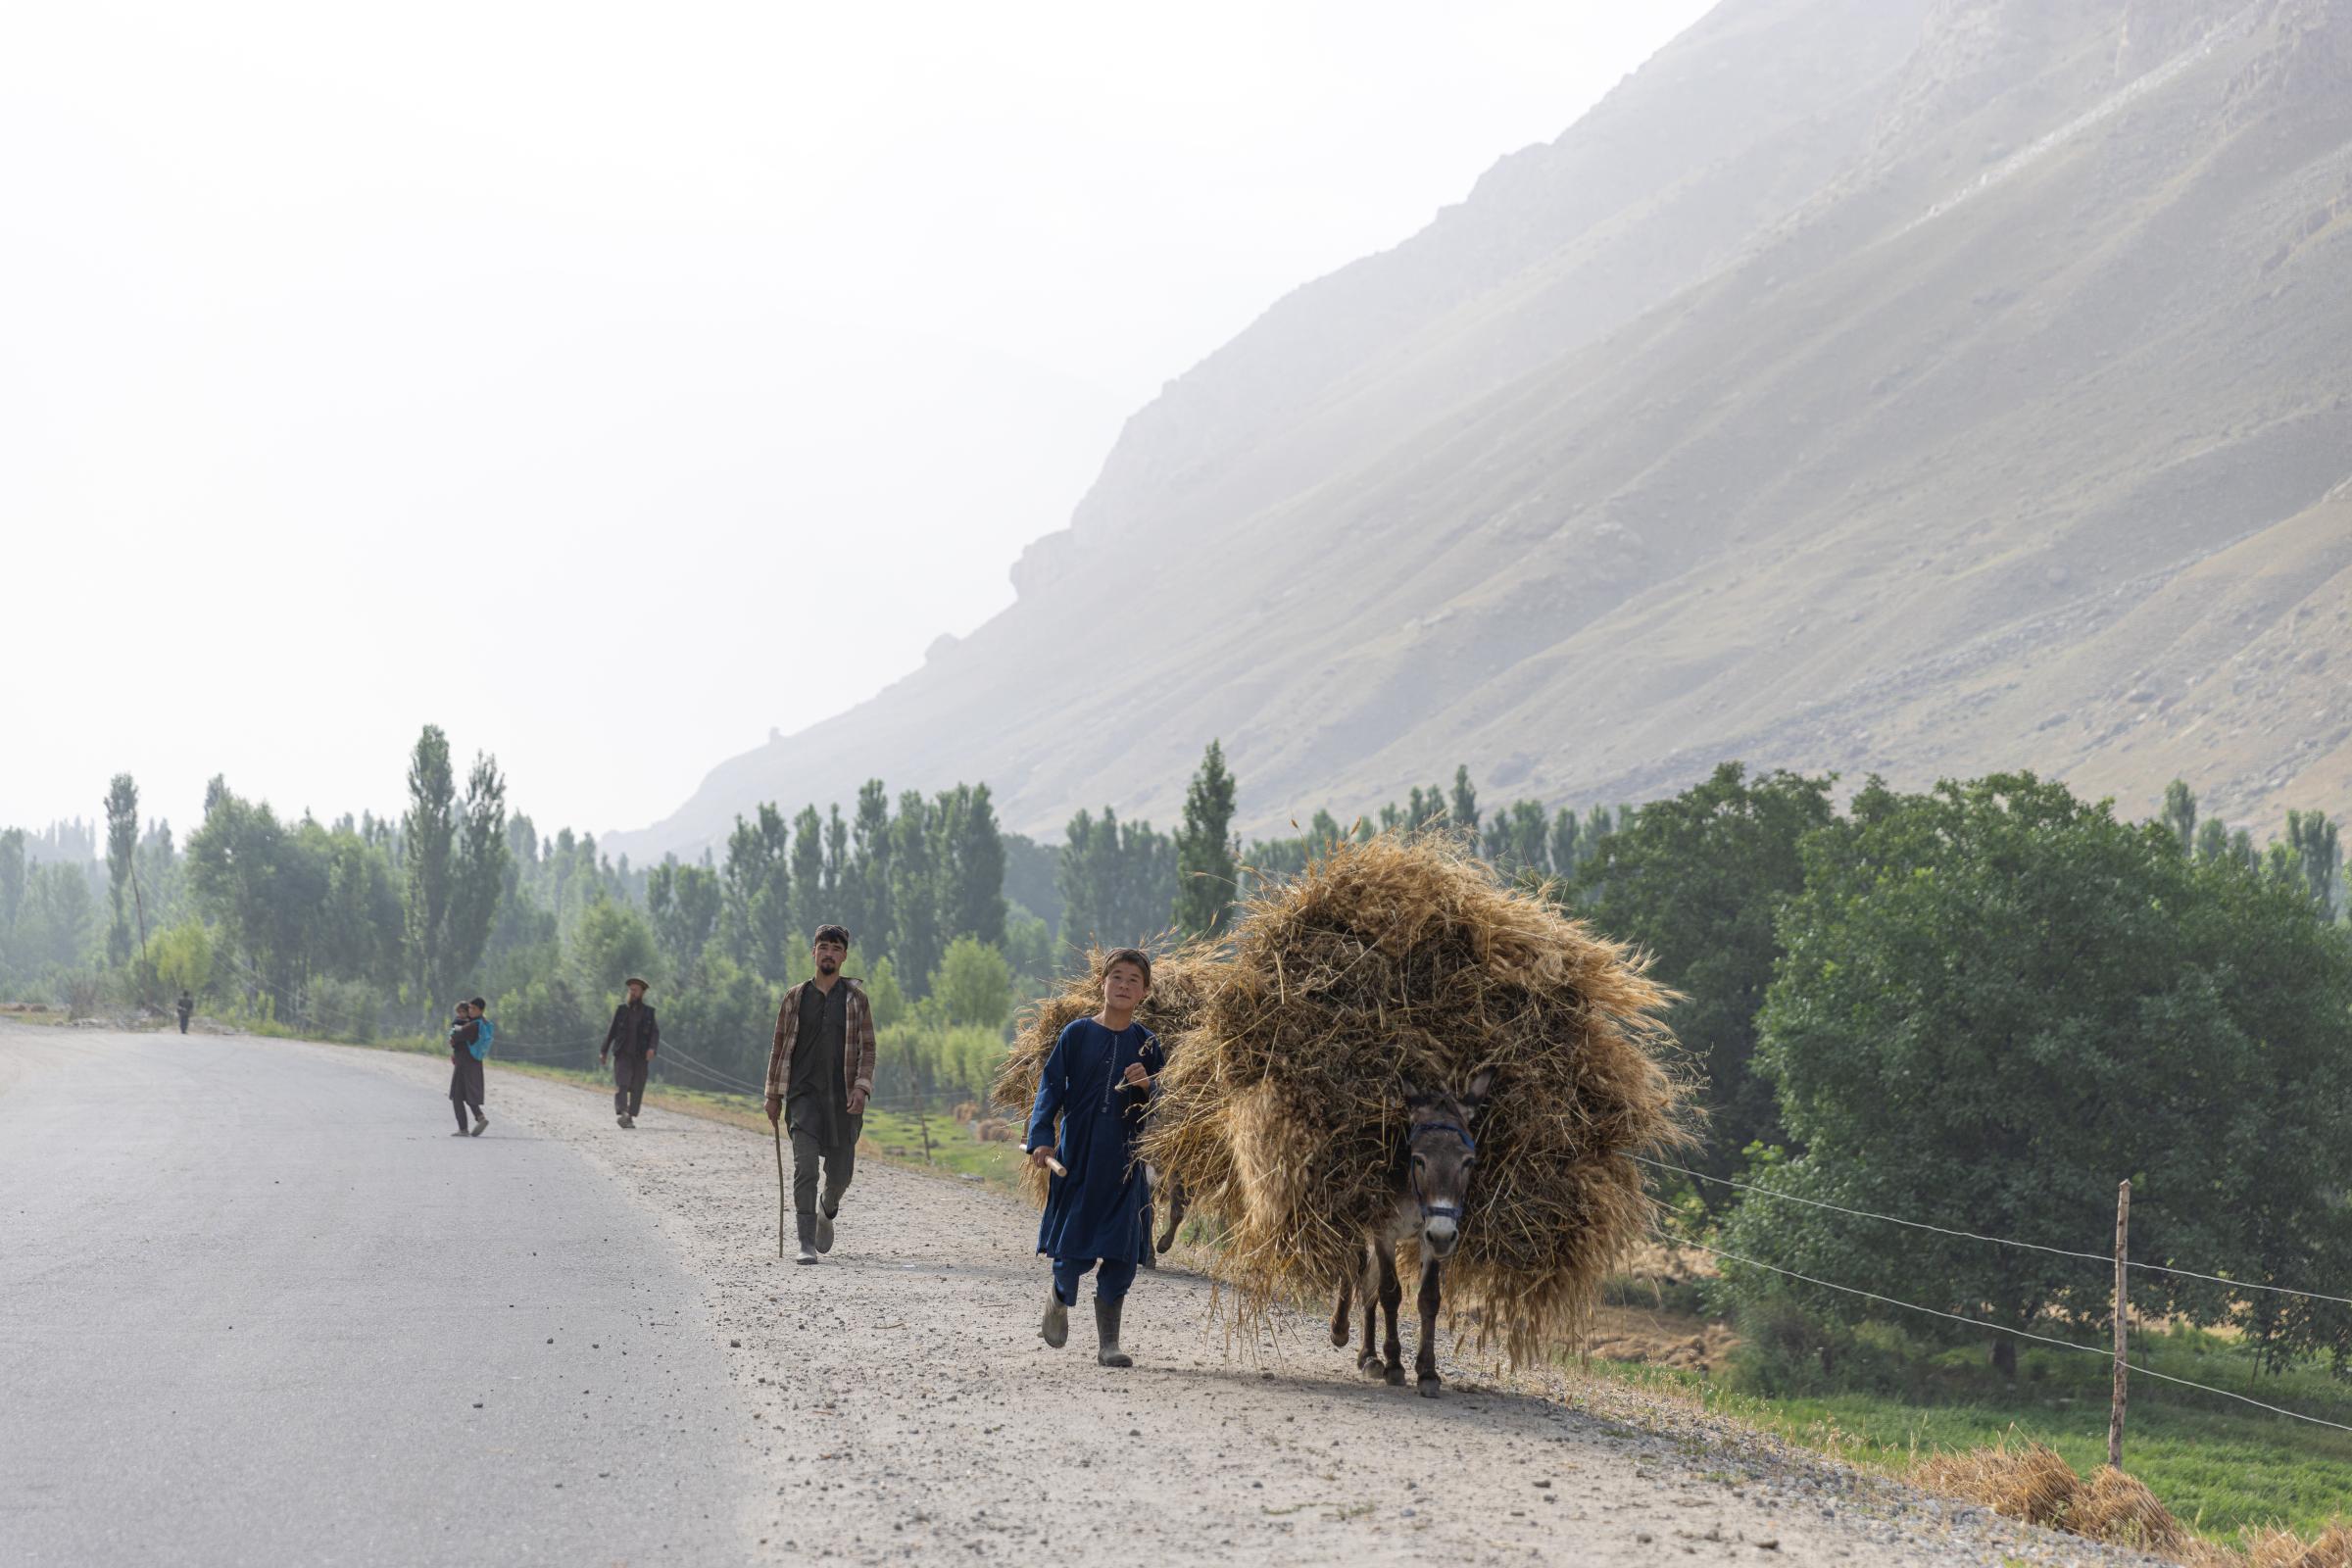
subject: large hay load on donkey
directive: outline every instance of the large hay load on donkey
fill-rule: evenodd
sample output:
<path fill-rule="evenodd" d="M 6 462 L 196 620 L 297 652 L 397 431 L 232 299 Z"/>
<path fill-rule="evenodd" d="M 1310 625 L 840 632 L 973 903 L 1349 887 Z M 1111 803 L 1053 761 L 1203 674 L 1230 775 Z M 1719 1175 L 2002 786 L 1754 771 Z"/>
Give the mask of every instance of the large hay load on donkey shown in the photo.
<path fill-rule="evenodd" d="M 1023 1009 L 1018 1030 L 992 1087 L 992 1104 L 1024 1129 L 1035 1099 L 1043 1066 L 1061 1031 L 1076 1019 L 1095 1015 L 1102 1006 L 1102 950 L 1090 951 L 1084 971 Z M 1171 1061 L 1182 1054 L 1181 1038 L 1194 1021 L 1216 959 L 1210 949 L 1194 944 L 1153 960 L 1152 990 L 1137 1019 L 1158 1037 Z M 1050 1186 L 1046 1171 L 1025 1165 L 1020 1176 L 1023 1194 L 1042 1210 Z"/>
<path fill-rule="evenodd" d="M 1416 1177 L 1406 1145 L 1409 1098 L 1437 1097 L 1473 1122 L 1459 1137 L 1476 1151 L 1444 1272 L 1446 1313 L 1518 1364 L 1586 1328 L 1603 1278 L 1649 1226 L 1651 1207 L 1635 1155 L 1687 1142 L 1684 1090 L 1659 1059 L 1670 1042 L 1657 1016 L 1669 999 L 1629 953 L 1534 896 L 1498 887 L 1482 864 L 1443 840 L 1383 838 L 1334 847 L 1301 874 L 1250 902 L 1162 1080 L 1143 1156 L 1183 1185 L 1195 1211 L 1219 1213 L 1228 1226 L 1215 1273 L 1247 1320 L 1298 1292 L 1342 1293 L 1363 1275 L 1368 1238 L 1389 1228 Z"/>

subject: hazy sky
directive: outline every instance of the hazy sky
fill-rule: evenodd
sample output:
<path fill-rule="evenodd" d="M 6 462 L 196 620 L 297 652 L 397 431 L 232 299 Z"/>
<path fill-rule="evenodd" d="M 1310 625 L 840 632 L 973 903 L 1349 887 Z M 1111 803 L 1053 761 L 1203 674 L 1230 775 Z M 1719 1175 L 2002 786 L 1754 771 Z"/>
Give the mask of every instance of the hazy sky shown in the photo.
<path fill-rule="evenodd" d="M 109 774 L 133 771 L 149 811 L 192 827 L 211 773 L 289 813 L 400 808 L 406 750 L 422 722 L 442 723 L 463 757 L 489 748 L 541 826 L 639 827 L 675 807 L 716 760 L 838 710 L 914 667 L 941 631 L 968 632 L 1011 600 L 1004 570 L 1026 541 L 1063 524 L 1127 415 L 1294 286 L 1409 235 L 1507 151 L 1550 138 L 1708 4 L 1492 3 L 804 4 L 121 5 L 81 0 L 0 11 L 0 558 L 7 587 L 0 825 L 96 813 Z"/>

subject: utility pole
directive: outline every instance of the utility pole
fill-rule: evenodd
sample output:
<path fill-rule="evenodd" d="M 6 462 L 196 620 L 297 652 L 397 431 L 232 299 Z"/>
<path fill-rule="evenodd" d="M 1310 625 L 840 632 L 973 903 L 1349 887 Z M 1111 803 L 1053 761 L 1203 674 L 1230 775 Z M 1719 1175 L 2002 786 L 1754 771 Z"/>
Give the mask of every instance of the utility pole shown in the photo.
<path fill-rule="evenodd" d="M 2127 1396 L 2128 1234 L 2132 1183 L 2126 1179 L 2119 1188 L 2115 1241 L 2115 1277 L 2113 1326 L 2114 1345 L 2113 1387 L 2108 1446 L 2108 1465 L 2121 1470 Z"/>

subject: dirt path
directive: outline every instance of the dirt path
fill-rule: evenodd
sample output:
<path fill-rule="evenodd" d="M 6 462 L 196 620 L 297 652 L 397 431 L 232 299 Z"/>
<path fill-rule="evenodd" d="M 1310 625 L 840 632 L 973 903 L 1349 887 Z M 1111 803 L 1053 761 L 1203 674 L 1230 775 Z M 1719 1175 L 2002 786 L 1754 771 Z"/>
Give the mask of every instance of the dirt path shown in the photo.
<path fill-rule="evenodd" d="M 1207 1282 L 1184 1269 L 1143 1275 L 1127 1311 L 1132 1372 L 1099 1369 L 1083 1302 L 1064 1351 L 1046 1349 L 1036 1328 L 1045 1291 L 1032 1215 L 1008 1198 L 874 1160 L 860 1166 L 827 1262 L 807 1268 L 776 1258 L 776 1157 L 764 1137 L 683 1115 L 648 1110 L 634 1133 L 615 1128 L 607 1102 L 572 1087 L 493 1071 L 490 1113 L 573 1144 L 646 1208 L 707 1288 L 707 1333 L 725 1343 L 744 1442 L 765 1481 L 741 1517 L 748 1550 L 764 1560 L 1091 1561 L 1370 1562 L 1516 1558 L 1604 1564 L 1719 1560 L 1961 1564 L 2134 1560 L 1847 1472 L 1610 1384 L 1568 1376 L 1509 1389 L 1442 1357 L 1450 1385 L 1442 1400 L 1360 1381 L 1316 1321 L 1298 1320 L 1274 1357 L 1254 1362 L 1209 1325 Z M 425 1118 L 442 1116 L 443 1067 L 422 1058 L 351 1052 L 378 1071 L 415 1078 Z"/>

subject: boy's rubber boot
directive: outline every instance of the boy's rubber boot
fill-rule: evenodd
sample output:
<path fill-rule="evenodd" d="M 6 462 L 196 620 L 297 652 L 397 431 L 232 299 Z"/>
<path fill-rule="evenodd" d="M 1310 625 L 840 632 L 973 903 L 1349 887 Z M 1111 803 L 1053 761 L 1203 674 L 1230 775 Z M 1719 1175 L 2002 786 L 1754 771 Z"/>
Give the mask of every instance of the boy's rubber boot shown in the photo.
<path fill-rule="evenodd" d="M 488 1123 L 487 1116 L 477 1109 L 474 1113 L 474 1122 L 469 1136 L 480 1137 Z"/>
<path fill-rule="evenodd" d="M 801 1211 L 796 1216 L 799 1244 L 798 1264 L 815 1264 L 820 1260 L 814 1244 L 815 1236 L 815 1215 Z"/>
<path fill-rule="evenodd" d="M 1102 1365 L 1111 1367 L 1132 1367 L 1132 1359 L 1121 1350 L 1119 1345 L 1123 1298 L 1109 1299 L 1097 1296 L 1095 1299 L 1095 1312 L 1099 1336 L 1098 1361 Z"/>
<path fill-rule="evenodd" d="M 1041 1334 L 1049 1348 L 1059 1348 L 1066 1344 L 1068 1329 L 1068 1310 L 1049 1285 L 1049 1301 L 1044 1314 Z"/>

